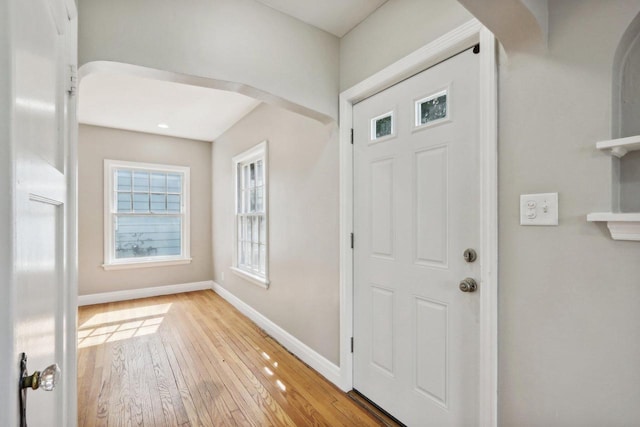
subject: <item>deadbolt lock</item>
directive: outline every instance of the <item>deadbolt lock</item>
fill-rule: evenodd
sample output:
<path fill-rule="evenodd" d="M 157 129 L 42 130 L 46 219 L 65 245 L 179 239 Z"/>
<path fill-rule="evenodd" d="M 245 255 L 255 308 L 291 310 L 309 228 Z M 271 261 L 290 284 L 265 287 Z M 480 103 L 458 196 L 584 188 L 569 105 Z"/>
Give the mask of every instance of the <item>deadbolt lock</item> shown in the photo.
<path fill-rule="evenodd" d="M 459 289 L 463 292 L 474 292 L 476 291 L 478 286 L 476 281 L 472 278 L 466 278 L 461 281 L 459 285 Z"/>
<path fill-rule="evenodd" d="M 466 262 L 471 263 L 477 260 L 477 254 L 475 250 L 471 248 L 469 248 L 465 250 L 463 256 Z"/>

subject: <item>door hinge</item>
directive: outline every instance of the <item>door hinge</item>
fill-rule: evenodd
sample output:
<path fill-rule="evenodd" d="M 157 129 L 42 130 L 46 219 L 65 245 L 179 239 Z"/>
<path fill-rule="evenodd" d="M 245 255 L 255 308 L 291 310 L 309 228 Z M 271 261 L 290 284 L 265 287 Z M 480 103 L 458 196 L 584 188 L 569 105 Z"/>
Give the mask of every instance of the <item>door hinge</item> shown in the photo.
<path fill-rule="evenodd" d="M 473 53 L 475 54 L 479 54 L 480 52 L 480 45 L 478 42 L 473 48 Z"/>
<path fill-rule="evenodd" d="M 351 141 L 352 146 L 354 143 L 354 130 L 355 129 L 351 128 L 351 137 L 350 135 Z"/>
<path fill-rule="evenodd" d="M 351 233 L 350 236 L 350 241 L 351 249 L 354 249 L 354 233 Z"/>
<path fill-rule="evenodd" d="M 354 339 L 352 336 L 350 340 L 351 353 L 355 352 L 354 351 Z"/>
<path fill-rule="evenodd" d="M 67 81 L 67 91 L 70 96 L 72 96 L 76 95 L 77 91 L 77 69 L 75 65 L 69 65 L 69 75 Z"/>

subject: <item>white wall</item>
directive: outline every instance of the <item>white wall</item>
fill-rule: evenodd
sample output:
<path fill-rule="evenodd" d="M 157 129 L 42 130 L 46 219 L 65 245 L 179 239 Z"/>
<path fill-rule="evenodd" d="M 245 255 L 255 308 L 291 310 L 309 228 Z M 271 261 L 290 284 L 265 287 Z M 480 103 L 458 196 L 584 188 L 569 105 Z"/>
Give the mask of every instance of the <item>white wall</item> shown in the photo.
<path fill-rule="evenodd" d="M 264 103 L 216 140 L 213 145 L 213 264 L 215 281 L 291 334 L 334 363 L 339 363 L 339 313 L 338 160 L 336 124 L 327 125 Z M 232 157 L 259 143 L 268 139 L 269 185 L 269 254 L 270 288 L 266 290 L 234 274 L 230 269 L 232 262 L 234 219 L 234 202 Z"/>
<path fill-rule="evenodd" d="M 640 367 L 640 342 L 634 338 L 638 336 L 640 289 L 637 278 L 640 274 L 640 244 L 612 241 L 605 226 L 585 222 L 586 213 L 611 210 L 611 162 L 608 156 L 594 149 L 595 142 L 611 136 L 611 88 L 614 53 L 624 30 L 639 9 L 640 2 L 618 1 L 613 3 L 594 0 L 550 2 L 549 52 L 545 55 L 513 55 L 500 67 L 500 334 L 500 419 L 503 425 L 630 425 L 640 420 Z M 518 226 L 518 197 L 520 193 L 558 191 L 560 195 L 560 226 L 556 228 L 533 228 Z"/>
<path fill-rule="evenodd" d="M 515 54 L 500 59 L 499 175 L 500 218 L 499 327 L 499 424 L 503 426 L 611 426 L 636 425 L 640 417 L 640 342 L 639 338 L 640 312 L 640 243 L 612 241 L 605 226 L 586 222 L 586 213 L 611 210 L 611 162 L 608 156 L 595 149 L 595 141 L 611 138 L 612 74 L 615 50 L 625 29 L 640 9 L 640 1 L 565 0 L 549 3 L 549 51 L 542 54 Z M 523 227 L 519 225 L 519 195 L 529 193 L 558 191 L 560 199 L 560 225 L 556 227 Z M 343 62 L 340 79 L 351 85 L 350 76 L 365 77 L 378 61 L 372 48 L 360 60 L 361 66 Z M 433 18 L 425 7 L 414 20 L 427 34 Z M 364 24 L 360 38 L 376 40 L 376 27 Z M 341 58 L 365 54 L 352 51 L 362 46 L 342 45 Z M 418 31 L 410 21 L 402 24 L 403 33 Z M 382 8 L 368 19 L 380 23 Z M 398 54 L 403 54 L 405 49 L 397 47 Z"/>
<path fill-rule="evenodd" d="M 166 285 L 172 285 L 211 280 L 211 143 L 94 126 L 81 125 L 79 131 L 79 168 L 78 172 L 79 190 L 79 273 L 78 294 L 82 295 L 127 290 Z M 104 260 L 103 250 L 104 232 L 104 178 L 103 159 L 110 159 L 186 166 L 190 166 L 191 188 L 191 264 L 183 265 L 105 271 L 102 267 Z"/>
<path fill-rule="evenodd" d="M 333 118 L 337 118 L 337 107 L 339 40 L 334 36 L 252 0 L 194 0 L 178 2 L 174 0 L 79 0 L 79 65 L 94 61 L 116 61 L 196 76 L 245 84 L 317 111 Z"/>
<path fill-rule="evenodd" d="M 473 18 L 456 0 L 389 0 L 368 18 L 344 36 L 340 41 L 340 91 L 345 90 L 445 33 Z"/>

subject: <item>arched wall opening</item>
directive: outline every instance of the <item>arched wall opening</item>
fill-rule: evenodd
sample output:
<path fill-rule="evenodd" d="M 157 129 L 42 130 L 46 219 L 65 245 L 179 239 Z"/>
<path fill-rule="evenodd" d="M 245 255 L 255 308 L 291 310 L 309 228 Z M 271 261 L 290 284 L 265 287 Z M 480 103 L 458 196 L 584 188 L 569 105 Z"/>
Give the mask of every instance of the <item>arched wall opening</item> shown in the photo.
<path fill-rule="evenodd" d="M 612 135 L 615 139 L 640 135 L 640 12 L 628 26 L 620 41 L 615 53 L 613 66 L 612 99 Z M 620 158 L 612 157 L 613 184 L 612 191 L 614 211 L 625 212 L 640 212 L 640 151 L 633 151 Z"/>
<path fill-rule="evenodd" d="M 101 73 L 107 73 L 127 75 L 206 88 L 222 90 L 239 93 L 253 98 L 259 101 L 311 118 L 324 124 L 328 124 L 335 121 L 332 117 L 320 112 L 246 84 L 178 73 L 125 63 L 108 61 L 94 61 L 82 65 L 77 73 L 80 84 L 86 76 Z"/>
<path fill-rule="evenodd" d="M 612 137 L 616 138 L 640 134 L 640 122 L 632 118 L 637 117 L 640 110 L 640 75 L 640 12 L 628 26 L 619 43 L 615 53 L 613 66 L 612 103 Z"/>

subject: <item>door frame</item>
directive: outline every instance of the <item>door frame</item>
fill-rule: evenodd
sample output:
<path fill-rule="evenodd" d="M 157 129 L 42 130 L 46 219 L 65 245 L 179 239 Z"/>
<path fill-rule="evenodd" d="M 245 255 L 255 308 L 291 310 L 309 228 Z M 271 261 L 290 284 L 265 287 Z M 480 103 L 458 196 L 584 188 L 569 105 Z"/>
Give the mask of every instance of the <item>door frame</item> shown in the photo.
<path fill-rule="evenodd" d="M 353 335 L 353 297 L 354 285 L 353 278 L 354 264 L 351 234 L 354 228 L 353 153 L 352 137 L 353 105 L 480 42 L 479 93 L 479 128 L 481 193 L 480 198 L 481 208 L 480 253 L 482 257 L 480 280 L 480 336 L 479 425 L 485 427 L 497 427 L 497 363 L 498 341 L 497 329 L 498 307 L 498 181 L 497 123 L 498 117 L 496 42 L 495 36 L 476 19 L 473 19 L 440 37 L 341 93 L 339 101 L 340 123 L 339 135 L 340 201 L 340 366 L 341 386 L 344 391 L 353 389 L 353 355 L 351 351 L 351 339 Z"/>
<path fill-rule="evenodd" d="M 64 416 L 68 427 L 73 427 L 77 426 L 78 414 L 77 402 L 78 398 L 77 382 L 78 378 L 77 347 L 78 340 L 77 335 L 78 326 L 77 322 L 78 302 L 78 130 L 79 126 L 77 118 L 79 81 L 78 76 L 78 12 L 75 0 L 65 0 L 68 23 L 66 42 L 67 46 L 66 57 L 68 66 L 67 85 L 65 105 L 67 116 L 65 135 L 68 140 L 66 158 L 67 193 L 65 225 L 66 231 L 66 266 L 67 294 L 64 303 L 64 312 L 67 324 L 66 351 L 64 364 L 63 379 L 66 384 L 63 406 Z"/>

